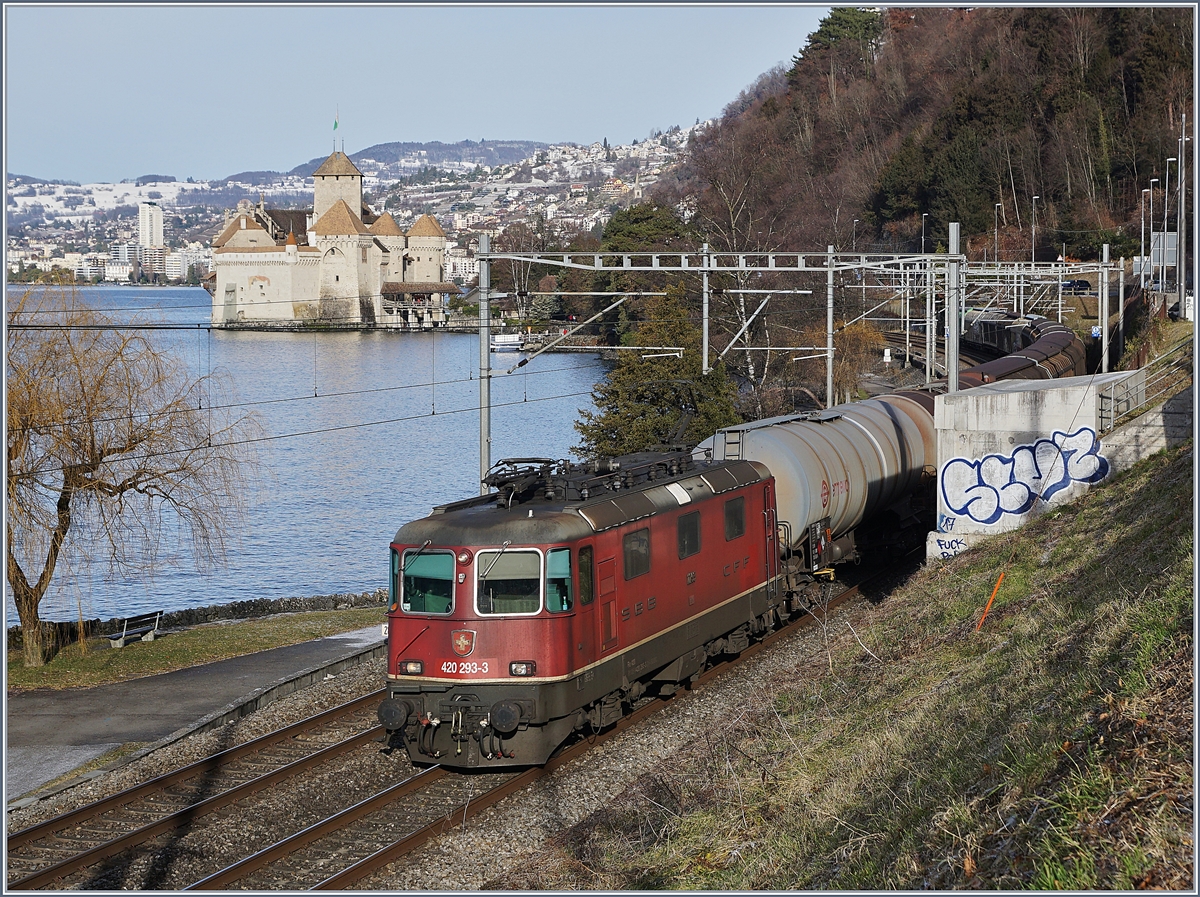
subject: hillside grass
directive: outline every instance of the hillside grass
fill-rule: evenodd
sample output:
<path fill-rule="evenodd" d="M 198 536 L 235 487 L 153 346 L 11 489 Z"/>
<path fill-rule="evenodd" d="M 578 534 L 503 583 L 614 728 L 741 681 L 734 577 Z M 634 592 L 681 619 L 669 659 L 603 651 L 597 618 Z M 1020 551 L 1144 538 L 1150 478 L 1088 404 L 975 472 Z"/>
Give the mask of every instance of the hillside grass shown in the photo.
<path fill-rule="evenodd" d="M 280 614 L 241 621 L 206 624 L 182 631 L 165 633 L 152 641 L 134 641 L 119 649 L 111 649 L 106 638 L 90 639 L 83 645 L 76 643 L 65 647 L 41 668 L 25 668 L 21 651 L 9 651 L 6 685 L 9 692 L 41 688 L 88 687 L 147 676 L 347 632 L 385 622 L 385 611 L 380 607 Z"/>
<path fill-rule="evenodd" d="M 782 671 L 772 690 L 560 838 L 521 874 L 488 883 L 486 889 L 796 889 L 1035 888 L 1068 889 L 1192 888 L 1193 880 L 1193 668 L 1192 446 L 1191 442 L 1148 459 L 1074 503 L 946 562 L 931 562 L 878 605 L 854 611 L 850 628 L 832 632 L 827 654 Z M 979 632 L 975 628 L 1001 571 L 1007 575 Z"/>

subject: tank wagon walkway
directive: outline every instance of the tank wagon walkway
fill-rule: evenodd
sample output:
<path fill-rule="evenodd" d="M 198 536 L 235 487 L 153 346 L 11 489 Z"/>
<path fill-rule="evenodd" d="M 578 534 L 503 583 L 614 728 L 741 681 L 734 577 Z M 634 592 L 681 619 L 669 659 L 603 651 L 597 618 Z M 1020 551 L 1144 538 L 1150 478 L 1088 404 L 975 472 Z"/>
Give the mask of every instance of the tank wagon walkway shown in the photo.
<path fill-rule="evenodd" d="M 7 696 L 5 777 L 7 805 L 123 744 L 140 743 L 156 746 L 233 719 L 324 676 L 382 651 L 383 641 L 379 625 L 360 630 L 124 682 L 89 688 L 56 690 L 42 689 Z"/>

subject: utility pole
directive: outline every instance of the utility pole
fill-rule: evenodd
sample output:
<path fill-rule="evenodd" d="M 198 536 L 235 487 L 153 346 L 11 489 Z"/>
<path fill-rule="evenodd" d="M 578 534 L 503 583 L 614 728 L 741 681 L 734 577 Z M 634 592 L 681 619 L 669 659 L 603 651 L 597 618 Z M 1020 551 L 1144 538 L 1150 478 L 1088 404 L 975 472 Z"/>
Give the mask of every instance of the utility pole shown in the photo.
<path fill-rule="evenodd" d="M 480 263 L 479 268 L 479 371 L 480 375 L 479 394 L 480 448 L 480 495 L 487 495 L 488 487 L 482 482 L 490 470 L 490 448 L 491 444 L 490 425 L 490 376 L 490 308 L 489 301 L 490 279 L 490 262 L 486 255 L 490 250 L 490 237 L 486 234 L 481 234 L 479 240 Z"/>
<path fill-rule="evenodd" d="M 961 226 L 959 222 L 949 222 L 949 246 L 947 263 L 946 298 L 946 362 L 948 386 L 948 392 L 957 392 L 959 387 L 958 369 L 959 365 L 959 339 L 960 319 L 959 315 L 960 295 L 960 270 L 959 259 Z"/>
<path fill-rule="evenodd" d="M 704 258 L 702 310 L 702 373 L 706 376 L 709 372 L 709 316 L 710 290 L 708 269 L 709 265 L 708 244 L 704 243 L 702 247 Z"/>
<path fill-rule="evenodd" d="M 826 381 L 826 408 L 832 407 L 835 403 L 834 388 L 834 254 L 834 245 L 827 245 L 827 372 Z"/>
<path fill-rule="evenodd" d="M 1185 304 L 1187 264 L 1185 247 L 1186 227 L 1185 221 L 1186 199 L 1185 159 L 1188 139 L 1186 135 L 1186 113 L 1181 117 L 1181 133 L 1179 151 L 1179 201 L 1177 205 L 1177 247 L 1176 260 L 1177 298 L 1180 317 L 1188 320 Z"/>
<path fill-rule="evenodd" d="M 1101 373 L 1107 373 L 1109 369 L 1109 343 L 1108 328 L 1110 291 L 1109 282 L 1109 244 L 1102 245 L 1102 259 L 1100 283 L 1099 310 L 1099 315 L 1101 327 Z"/>
<path fill-rule="evenodd" d="M 1123 357 L 1124 347 L 1124 328 L 1125 324 L 1124 320 L 1125 304 L 1125 275 L 1124 258 L 1122 255 L 1119 265 L 1119 286 L 1118 295 L 1119 305 L 1117 327 L 1117 357 L 1119 361 Z"/>

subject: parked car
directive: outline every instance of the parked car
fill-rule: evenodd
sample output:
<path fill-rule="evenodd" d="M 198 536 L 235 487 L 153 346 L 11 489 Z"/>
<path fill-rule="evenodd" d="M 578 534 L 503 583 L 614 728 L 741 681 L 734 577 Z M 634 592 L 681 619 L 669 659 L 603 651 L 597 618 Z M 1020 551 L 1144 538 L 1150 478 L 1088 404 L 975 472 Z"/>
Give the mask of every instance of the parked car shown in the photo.
<path fill-rule="evenodd" d="M 1076 279 L 1074 280 L 1063 280 L 1062 288 L 1064 293 L 1091 293 L 1092 287 L 1088 280 Z"/>

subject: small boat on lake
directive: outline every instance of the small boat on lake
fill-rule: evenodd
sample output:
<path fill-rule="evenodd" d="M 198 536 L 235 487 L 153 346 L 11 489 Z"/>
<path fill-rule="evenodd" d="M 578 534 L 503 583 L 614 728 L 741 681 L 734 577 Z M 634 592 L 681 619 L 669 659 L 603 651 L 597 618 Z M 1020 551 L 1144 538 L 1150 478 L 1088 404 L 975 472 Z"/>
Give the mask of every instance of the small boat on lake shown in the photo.
<path fill-rule="evenodd" d="M 495 334 L 490 337 L 490 348 L 492 352 L 496 352 L 523 351 L 525 347 L 526 335 L 522 333 L 516 333 L 512 334 Z"/>

